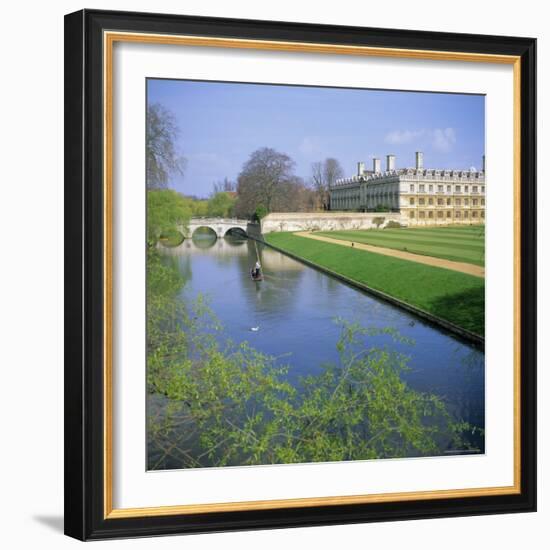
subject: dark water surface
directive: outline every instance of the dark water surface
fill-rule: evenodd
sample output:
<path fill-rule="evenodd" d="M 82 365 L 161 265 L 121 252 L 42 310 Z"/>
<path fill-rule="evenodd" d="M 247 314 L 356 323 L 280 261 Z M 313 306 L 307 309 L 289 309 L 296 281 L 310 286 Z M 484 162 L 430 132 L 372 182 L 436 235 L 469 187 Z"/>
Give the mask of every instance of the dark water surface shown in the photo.
<path fill-rule="evenodd" d="M 300 376 L 319 373 L 323 363 L 338 361 L 336 346 L 342 328 L 334 321 L 337 317 L 369 327 L 392 328 L 415 342 L 413 346 L 394 342 L 390 337 L 382 335 L 369 338 L 369 344 L 376 346 L 389 345 L 410 356 L 411 371 L 405 375 L 408 383 L 416 390 L 434 393 L 443 398 L 451 411 L 475 426 L 484 427 L 484 352 L 396 307 L 348 286 L 337 280 L 254 241 L 232 238 L 216 239 L 205 236 L 198 239 L 186 240 L 178 247 L 163 250 L 164 254 L 175 257 L 186 282 L 182 297 L 189 299 L 201 294 L 209 298 L 209 305 L 224 327 L 223 337 L 238 342 L 247 341 L 259 351 L 277 357 L 281 364 L 290 365 L 289 378 L 294 381 Z M 265 279 L 258 283 L 251 280 L 249 272 L 259 254 Z"/>

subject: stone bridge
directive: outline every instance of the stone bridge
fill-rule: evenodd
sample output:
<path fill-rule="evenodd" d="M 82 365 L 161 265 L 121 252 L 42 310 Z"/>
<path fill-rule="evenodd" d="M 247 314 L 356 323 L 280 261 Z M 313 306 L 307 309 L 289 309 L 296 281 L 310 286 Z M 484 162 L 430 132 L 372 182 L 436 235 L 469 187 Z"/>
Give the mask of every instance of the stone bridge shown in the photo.
<path fill-rule="evenodd" d="M 186 238 L 191 238 L 197 229 L 206 227 L 214 232 L 218 238 L 222 238 L 231 230 L 241 230 L 246 236 L 248 221 L 234 218 L 220 218 L 199 217 L 195 218 L 191 218 L 187 228 L 181 227 L 179 229 Z"/>

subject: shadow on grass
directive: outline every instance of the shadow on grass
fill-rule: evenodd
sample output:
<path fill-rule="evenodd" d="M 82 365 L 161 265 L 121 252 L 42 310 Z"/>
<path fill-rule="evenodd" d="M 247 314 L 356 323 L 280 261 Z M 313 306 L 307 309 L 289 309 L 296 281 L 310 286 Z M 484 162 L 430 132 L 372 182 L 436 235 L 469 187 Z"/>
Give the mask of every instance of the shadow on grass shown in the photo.
<path fill-rule="evenodd" d="M 439 317 L 446 319 L 479 335 L 484 337 L 485 329 L 485 297 L 484 286 L 473 288 L 456 293 L 441 296 L 435 299 L 430 302 L 430 311 Z"/>

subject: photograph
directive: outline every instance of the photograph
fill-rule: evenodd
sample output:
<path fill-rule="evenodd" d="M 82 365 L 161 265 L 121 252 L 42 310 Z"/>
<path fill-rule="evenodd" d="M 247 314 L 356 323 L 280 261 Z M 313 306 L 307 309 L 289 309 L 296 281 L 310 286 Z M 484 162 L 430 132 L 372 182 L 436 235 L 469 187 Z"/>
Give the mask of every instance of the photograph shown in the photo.
<path fill-rule="evenodd" d="M 85 9 L 66 14 L 64 25 L 64 379 L 64 532 L 78 541 L 398 521 L 531 512 L 537 509 L 536 40 L 510 25 L 505 33 L 465 24 L 420 29 L 424 14 L 393 23 L 352 17 L 344 23 L 252 17 Z"/>
<path fill-rule="evenodd" d="M 409 460 L 433 457 L 452 459 L 485 454 L 485 272 L 486 182 L 486 96 L 477 94 L 156 78 L 146 78 L 145 108 L 146 284 L 146 470 L 248 467 L 352 461 Z"/>

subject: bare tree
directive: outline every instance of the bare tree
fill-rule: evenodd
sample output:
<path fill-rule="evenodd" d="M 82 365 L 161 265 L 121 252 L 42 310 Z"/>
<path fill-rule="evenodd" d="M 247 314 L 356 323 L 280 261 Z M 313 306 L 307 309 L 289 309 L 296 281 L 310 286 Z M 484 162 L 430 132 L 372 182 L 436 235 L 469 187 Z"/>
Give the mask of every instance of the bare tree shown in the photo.
<path fill-rule="evenodd" d="M 230 180 L 226 177 L 224 177 L 223 181 L 214 182 L 213 187 L 213 191 L 212 195 L 222 192 L 236 192 L 236 183 Z"/>
<path fill-rule="evenodd" d="M 290 157 L 271 148 L 264 147 L 253 152 L 248 160 L 244 165 L 238 177 L 237 190 L 238 198 L 235 210 L 241 215 L 252 215 L 258 206 L 262 206 L 269 212 L 283 209 L 288 210 L 292 201 L 289 195 L 298 180 L 293 174 L 294 163 Z"/>
<path fill-rule="evenodd" d="M 324 173 L 324 166 L 322 162 L 318 161 L 313 163 L 311 167 L 312 173 L 311 179 L 312 185 L 317 195 L 319 204 L 324 208 L 325 202 L 325 197 L 327 193 L 327 187 L 325 182 Z"/>
<path fill-rule="evenodd" d="M 311 178 L 313 186 L 318 196 L 320 203 L 324 210 L 329 208 L 329 193 L 330 187 L 334 185 L 337 179 L 342 178 L 344 174 L 344 172 L 338 160 L 333 158 L 328 158 L 321 162 L 316 162 L 312 164 L 312 174 Z"/>
<path fill-rule="evenodd" d="M 148 106 L 147 110 L 146 131 L 146 180 L 148 189 L 159 189 L 167 187 L 169 176 L 176 173 L 183 174 L 185 163 L 185 158 L 178 154 L 175 143 L 180 132 L 173 114 L 161 104 L 155 103 Z"/>

